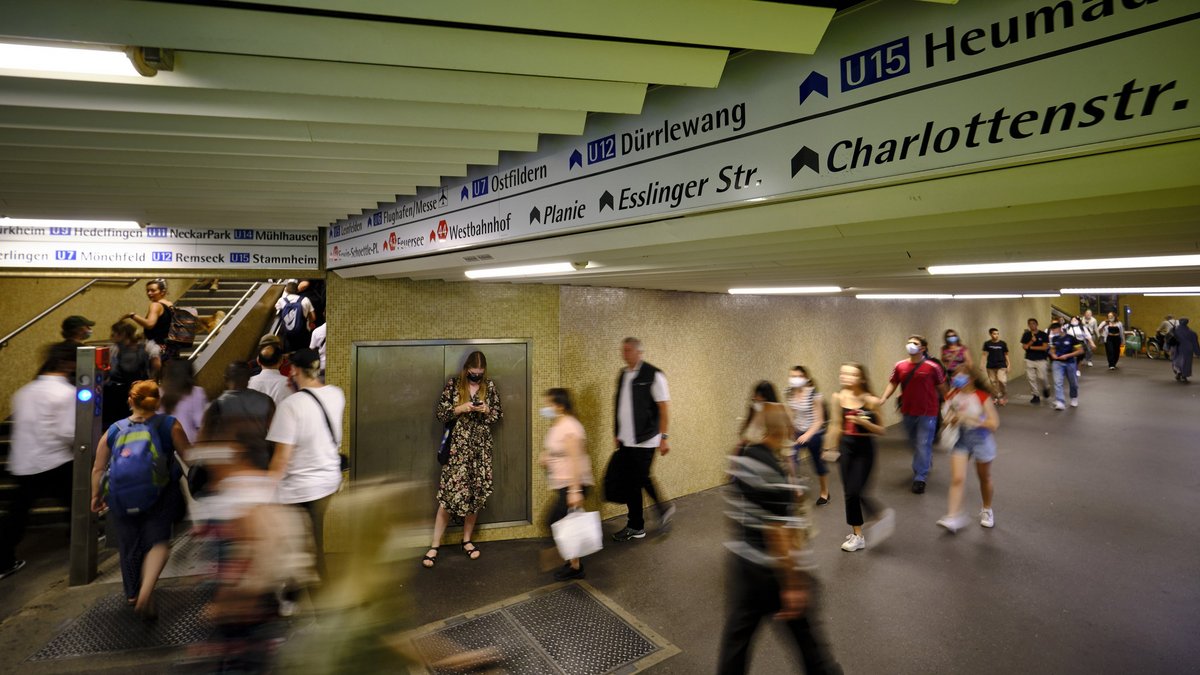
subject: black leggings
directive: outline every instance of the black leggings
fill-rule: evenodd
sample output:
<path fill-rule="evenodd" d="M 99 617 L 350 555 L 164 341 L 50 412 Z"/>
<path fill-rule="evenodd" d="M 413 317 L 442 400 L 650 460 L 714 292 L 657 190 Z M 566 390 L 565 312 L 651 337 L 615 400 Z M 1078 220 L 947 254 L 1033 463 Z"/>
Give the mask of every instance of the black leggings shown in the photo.
<path fill-rule="evenodd" d="M 1121 347 L 1121 337 L 1109 335 L 1106 339 L 1106 354 L 1109 367 L 1115 367 L 1120 357 Z"/>
<path fill-rule="evenodd" d="M 568 503 L 568 492 L 569 488 L 564 487 L 556 490 L 556 498 L 550 509 L 547 513 L 546 520 L 547 527 L 560 520 L 566 516 L 569 510 Z M 588 491 L 588 486 L 582 486 L 582 496 L 586 498 Z"/>
<path fill-rule="evenodd" d="M 845 494 L 845 504 L 847 523 L 852 526 L 862 526 L 864 522 L 864 509 L 873 516 L 878 510 L 874 503 L 864 495 L 875 459 L 876 451 L 873 436 L 843 436 L 841 440 L 841 451 L 839 462 Z"/>

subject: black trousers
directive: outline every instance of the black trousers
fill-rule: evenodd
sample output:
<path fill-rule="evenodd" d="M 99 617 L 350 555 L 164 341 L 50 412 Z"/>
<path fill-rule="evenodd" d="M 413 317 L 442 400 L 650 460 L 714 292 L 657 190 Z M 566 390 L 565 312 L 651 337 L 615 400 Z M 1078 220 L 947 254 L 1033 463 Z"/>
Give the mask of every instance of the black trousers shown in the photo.
<path fill-rule="evenodd" d="M 1106 339 L 1106 354 L 1109 367 L 1115 367 L 1119 360 L 1121 353 L 1121 338 L 1118 336 L 1108 336 Z"/>
<path fill-rule="evenodd" d="M 847 523 L 852 526 L 862 526 L 864 522 L 864 509 L 873 516 L 877 511 L 876 505 L 864 496 L 875 460 L 876 452 L 873 438 L 866 436 L 844 436 L 842 439 L 839 466 L 842 475 Z"/>
<path fill-rule="evenodd" d="M 628 454 L 626 502 L 628 509 L 628 527 L 637 530 L 641 530 L 645 528 L 643 512 L 644 506 L 642 491 L 644 490 L 657 505 L 661 501 L 651 476 L 651 468 L 657 449 L 651 448 L 628 447 L 621 445 L 616 452 Z M 661 504 L 658 509 L 663 510 Z"/>
<path fill-rule="evenodd" d="M 0 526 L 0 570 L 6 570 L 14 565 L 16 548 L 23 538 L 28 522 L 28 516 L 34 502 L 45 497 L 53 499 L 70 509 L 73 477 L 73 460 L 62 465 L 41 473 L 21 476 L 13 476 L 17 484 L 16 496 Z"/>
<path fill-rule="evenodd" d="M 741 675 L 747 671 L 750 644 L 753 636 L 763 618 L 769 620 L 781 608 L 779 583 L 774 571 L 747 561 L 737 556 L 731 556 L 728 613 L 723 631 L 717 672 L 721 675 Z M 821 637 L 816 619 L 818 590 L 815 582 L 811 582 L 806 610 L 802 616 L 782 623 L 793 639 L 807 675 L 841 674 L 841 668 L 831 657 Z"/>

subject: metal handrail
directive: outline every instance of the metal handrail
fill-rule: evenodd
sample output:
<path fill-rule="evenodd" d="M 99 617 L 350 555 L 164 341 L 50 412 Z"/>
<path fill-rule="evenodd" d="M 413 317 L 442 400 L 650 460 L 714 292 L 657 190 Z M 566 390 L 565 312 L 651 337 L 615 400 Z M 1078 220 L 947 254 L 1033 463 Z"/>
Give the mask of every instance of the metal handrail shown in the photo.
<path fill-rule="evenodd" d="M 209 343 L 219 332 L 224 325 L 242 306 L 245 302 L 247 298 L 253 294 L 263 282 L 254 282 L 230 309 L 225 315 L 209 332 L 201 343 L 193 349 L 192 353 L 188 357 L 188 361 L 194 361 L 197 357 Z"/>
<path fill-rule="evenodd" d="M 71 293 L 4 337 L 0 339 L 0 349 L 6 347 L 9 341 L 35 324 L 72 299 L 85 292 L 92 286 L 98 283 L 136 283 L 137 279 L 93 279 Z"/>

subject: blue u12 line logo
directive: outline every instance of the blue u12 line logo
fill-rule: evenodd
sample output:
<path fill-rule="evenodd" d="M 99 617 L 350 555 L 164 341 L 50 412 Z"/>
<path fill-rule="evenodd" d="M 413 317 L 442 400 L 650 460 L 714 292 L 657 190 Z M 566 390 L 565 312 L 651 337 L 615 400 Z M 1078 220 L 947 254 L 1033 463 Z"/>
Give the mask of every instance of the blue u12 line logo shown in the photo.
<path fill-rule="evenodd" d="M 173 252 L 169 251 L 154 251 L 152 254 L 152 262 L 172 262 L 173 258 Z"/>

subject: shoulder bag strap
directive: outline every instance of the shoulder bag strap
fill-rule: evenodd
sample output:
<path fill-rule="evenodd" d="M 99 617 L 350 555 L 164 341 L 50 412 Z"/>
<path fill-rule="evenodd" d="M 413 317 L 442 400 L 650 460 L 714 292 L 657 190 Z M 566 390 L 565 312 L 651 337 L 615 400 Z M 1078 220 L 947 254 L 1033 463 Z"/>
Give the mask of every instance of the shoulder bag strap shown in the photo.
<path fill-rule="evenodd" d="M 340 454 L 340 444 L 330 419 L 324 406 L 313 392 L 307 389 L 301 389 L 300 391 L 311 397 L 316 403 L 321 410 L 331 437 Z"/>
<path fill-rule="evenodd" d="M 903 390 L 910 383 L 915 376 L 916 373 L 924 363 L 929 359 L 923 358 L 910 372 L 901 385 Z"/>

